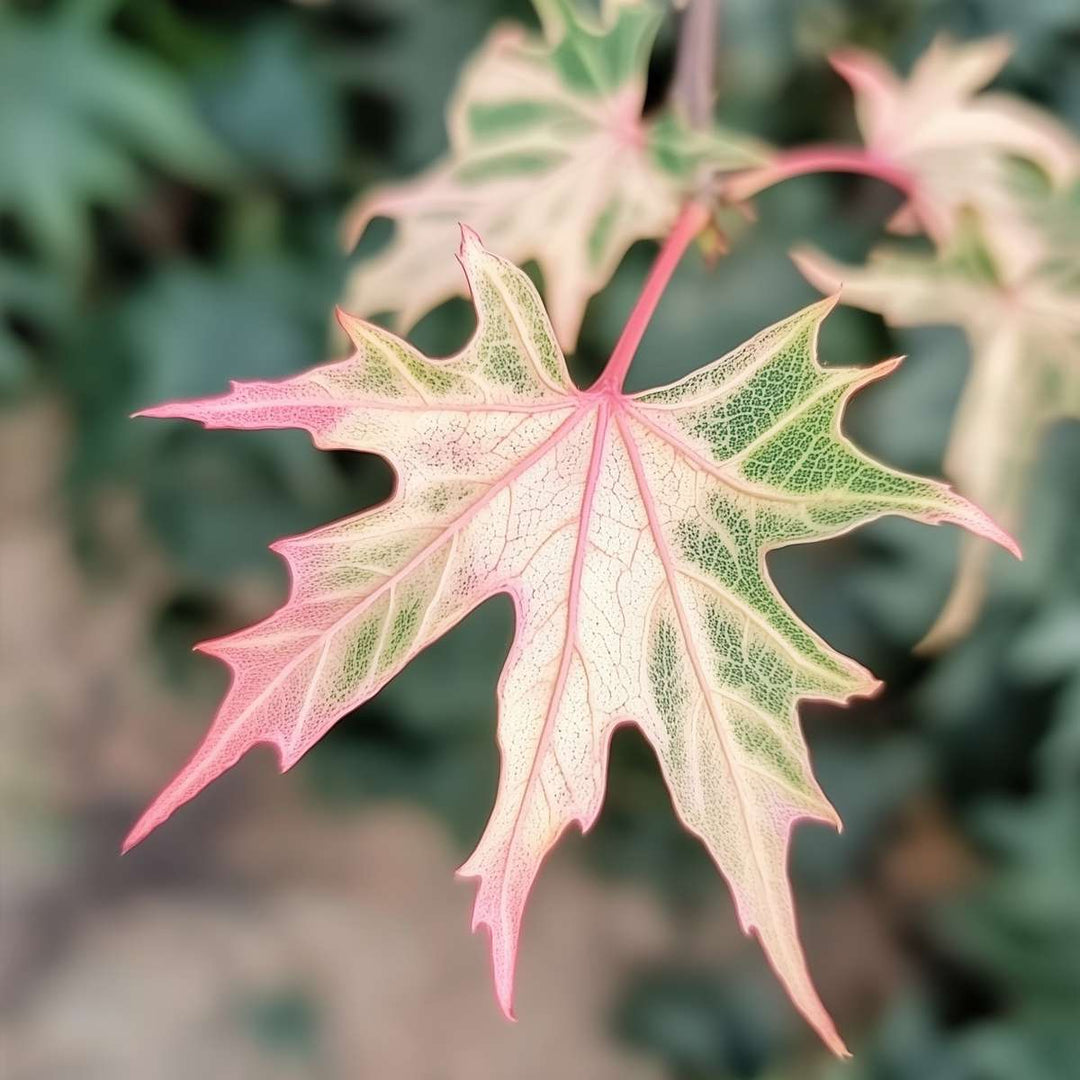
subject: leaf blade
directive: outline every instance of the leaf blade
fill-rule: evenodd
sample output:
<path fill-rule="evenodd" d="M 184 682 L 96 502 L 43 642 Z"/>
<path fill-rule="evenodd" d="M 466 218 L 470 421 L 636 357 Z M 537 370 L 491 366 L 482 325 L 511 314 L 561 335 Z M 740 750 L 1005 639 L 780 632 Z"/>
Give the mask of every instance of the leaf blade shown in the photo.
<path fill-rule="evenodd" d="M 528 895 L 544 857 L 570 824 L 588 830 L 601 808 L 611 733 L 622 723 L 636 723 L 653 747 L 680 819 L 705 845 L 730 886 L 744 931 L 755 933 L 795 1004 L 837 1055 L 847 1052 L 811 981 L 799 941 L 786 865 L 791 828 L 801 818 L 840 824 L 812 773 L 796 707 L 806 697 L 841 703 L 879 688 L 872 676 L 801 623 L 770 579 L 764 557 L 774 547 L 832 536 L 885 513 L 964 524 L 1009 542 L 990 522 L 942 486 L 897 472 L 861 455 L 841 434 L 840 417 L 850 393 L 892 368 L 826 369 L 816 359 L 817 328 L 833 302 L 813 305 L 673 386 L 626 397 L 606 379 L 585 393 L 574 388 L 544 309 L 527 277 L 464 231 L 461 258 L 478 311 L 475 337 L 456 356 L 432 361 L 381 328 L 342 316 L 355 348 L 350 358 L 282 382 L 238 384 L 222 398 L 148 409 L 150 415 L 199 419 L 208 426 L 295 426 L 309 430 L 318 445 L 379 453 L 394 465 L 399 479 L 390 501 L 277 546 L 294 578 L 287 603 L 263 622 L 203 647 L 231 667 L 234 681 L 201 749 L 136 824 L 124 847 L 129 848 L 259 741 L 275 745 L 282 769 L 291 766 L 341 716 L 369 699 L 419 651 L 496 592 L 513 598 L 517 630 L 498 688 L 501 771 L 495 806 L 479 845 L 458 872 L 478 879 L 473 925 L 489 927 L 497 997 L 510 1015 L 518 941 Z"/>

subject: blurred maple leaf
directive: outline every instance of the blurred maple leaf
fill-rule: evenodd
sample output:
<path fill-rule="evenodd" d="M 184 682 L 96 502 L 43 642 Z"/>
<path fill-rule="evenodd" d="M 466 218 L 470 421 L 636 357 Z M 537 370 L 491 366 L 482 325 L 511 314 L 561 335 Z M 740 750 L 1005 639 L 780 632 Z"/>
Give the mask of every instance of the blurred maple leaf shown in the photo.
<path fill-rule="evenodd" d="M 880 313 L 893 326 L 951 323 L 964 328 L 973 356 L 969 378 L 954 422 L 944 468 L 959 489 L 985 507 L 1010 531 L 1020 524 L 1024 497 L 1041 438 L 1048 426 L 1064 418 L 1080 418 L 1080 186 L 1070 196 L 1017 200 L 1017 210 L 1042 239 L 1042 260 L 1034 265 L 994 260 L 979 217 L 964 214 L 952 241 L 939 255 L 878 250 L 864 267 L 842 265 L 809 248 L 794 252 L 795 261 L 806 277 L 825 293 L 843 286 L 842 302 Z M 949 601 L 922 645 L 931 650 L 946 646 L 965 634 L 976 618 L 984 595 L 990 549 L 969 537 L 964 539 L 960 567 Z"/>
<path fill-rule="evenodd" d="M 906 79 L 899 77 L 879 56 L 849 49 L 831 56 L 833 66 L 850 84 L 865 148 L 811 147 L 777 155 L 773 162 L 730 180 L 725 189 L 731 199 L 742 200 L 790 175 L 835 169 L 878 175 L 903 189 L 908 199 L 889 223 L 892 231 L 907 234 L 924 232 L 940 245 L 951 242 L 965 210 L 975 210 L 984 226 L 984 242 L 994 258 L 1021 276 L 1043 260 L 1043 238 L 1017 197 L 1012 159 L 1024 160 L 1039 169 L 1057 191 L 1066 190 L 1080 175 L 1080 148 L 1071 132 L 1051 115 L 1022 99 L 1000 92 L 979 92 L 1003 68 L 1011 49 L 1004 37 L 957 44 L 941 37 L 921 56 Z"/>
<path fill-rule="evenodd" d="M 597 23 L 570 0 L 534 0 L 543 24 L 543 37 L 510 23 L 496 28 L 464 72 L 449 107 L 450 156 L 419 178 L 363 196 L 349 215 L 345 232 L 353 244 L 374 217 L 391 217 L 397 233 L 383 251 L 358 266 L 348 283 L 345 306 L 361 314 L 394 312 L 398 329 L 407 330 L 427 311 L 462 290 L 448 255 L 454 248 L 458 221 L 467 221 L 517 264 L 535 258 L 543 274 L 547 304 L 562 347 L 573 349 L 588 298 L 604 286 L 634 240 L 664 236 L 702 171 L 743 169 L 766 160 L 766 151 L 758 141 L 715 128 L 690 131 L 671 108 L 642 119 L 648 57 L 663 11 L 651 2 L 607 3 Z"/>

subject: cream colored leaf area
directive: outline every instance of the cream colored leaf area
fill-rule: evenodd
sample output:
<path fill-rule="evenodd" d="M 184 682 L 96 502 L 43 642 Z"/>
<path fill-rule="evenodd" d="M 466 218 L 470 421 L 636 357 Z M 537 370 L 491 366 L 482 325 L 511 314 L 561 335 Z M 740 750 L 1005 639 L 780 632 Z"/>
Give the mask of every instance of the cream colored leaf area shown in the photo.
<path fill-rule="evenodd" d="M 837 702 L 874 692 L 878 683 L 864 668 L 833 649 L 795 616 L 770 579 L 765 556 L 778 546 L 827 539 L 887 514 L 963 526 L 1012 548 L 1011 541 L 980 511 L 942 484 L 892 470 L 861 453 L 840 432 L 845 403 L 859 388 L 891 371 L 893 361 L 868 369 L 820 366 L 816 334 L 833 301 L 808 307 L 674 385 L 630 396 L 605 378 L 586 391 L 573 385 L 546 311 L 528 277 L 466 230 L 459 255 L 477 311 L 476 333 L 460 354 L 433 361 L 390 332 L 348 315 L 341 321 L 355 348 L 349 358 L 284 381 L 237 384 L 221 398 L 151 408 L 145 415 L 196 419 L 209 427 L 306 429 L 318 447 L 381 454 L 398 474 L 391 499 L 350 518 L 275 545 L 291 568 L 292 588 L 285 606 L 250 628 L 201 646 L 230 666 L 233 682 L 202 746 L 135 825 L 127 845 L 137 842 L 258 743 L 274 746 L 283 769 L 291 766 L 340 718 L 363 705 L 416 654 L 496 593 L 512 597 L 517 631 L 497 689 L 501 777 L 489 824 L 461 873 L 478 881 L 474 925 L 489 928 L 498 1000 L 511 1012 L 516 949 L 525 903 L 542 860 L 568 826 L 589 829 L 602 807 L 609 740 L 619 724 L 636 724 L 655 752 L 679 818 L 705 845 L 730 887 L 741 926 L 756 935 L 797 1008 L 837 1054 L 845 1049 L 812 984 L 799 943 L 786 865 L 791 827 L 800 819 L 839 823 L 813 776 L 796 710 L 801 698 Z"/>
<path fill-rule="evenodd" d="M 1042 259 L 1043 245 L 1039 230 L 1017 198 L 1009 160 L 1020 159 L 1034 164 L 1056 188 L 1066 187 L 1080 175 L 1080 149 L 1070 131 L 1053 116 L 1016 96 L 984 89 L 1005 64 L 1012 49 L 1006 39 L 996 37 L 960 44 L 941 37 L 919 58 L 906 79 L 897 75 L 877 56 L 852 49 L 832 56 L 832 64 L 853 89 L 858 122 L 867 150 L 909 171 L 911 178 L 910 200 L 893 221 L 899 232 L 924 231 L 940 244 L 952 243 L 963 214 L 975 211 L 984 223 L 987 244 L 995 258 L 1009 263 L 1017 274 L 1029 273 Z"/>

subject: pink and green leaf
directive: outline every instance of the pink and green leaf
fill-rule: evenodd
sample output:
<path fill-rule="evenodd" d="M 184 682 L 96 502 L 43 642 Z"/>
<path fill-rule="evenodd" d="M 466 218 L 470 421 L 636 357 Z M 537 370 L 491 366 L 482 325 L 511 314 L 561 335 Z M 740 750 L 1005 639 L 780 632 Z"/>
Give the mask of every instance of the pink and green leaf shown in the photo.
<path fill-rule="evenodd" d="M 691 131 L 668 109 L 648 118 L 642 116 L 649 53 L 664 10 L 652 1 L 604 5 L 601 21 L 590 19 L 576 0 L 534 0 L 544 29 L 541 37 L 512 24 L 497 27 L 465 70 L 448 112 L 450 154 L 420 177 L 364 195 L 351 213 L 345 231 L 352 244 L 374 217 L 392 217 L 397 228 L 389 246 L 356 269 L 347 286 L 346 306 L 362 314 L 394 313 L 399 327 L 406 330 L 434 306 L 462 291 L 450 260 L 458 221 L 468 221 L 517 264 L 535 259 L 543 273 L 548 308 L 561 345 L 573 349 L 588 299 L 607 283 L 628 247 L 639 238 L 664 237 L 703 170 L 742 169 L 766 160 L 759 142 L 718 129 Z"/>
<path fill-rule="evenodd" d="M 615 377 L 582 392 L 573 385 L 542 302 L 525 274 L 465 232 L 460 257 L 477 312 L 476 334 L 460 354 L 433 361 L 384 329 L 342 314 L 354 350 L 348 358 L 285 381 L 236 385 L 221 398 L 150 408 L 145 415 L 196 419 L 210 427 L 306 429 L 318 446 L 378 453 L 394 465 L 398 486 L 388 502 L 275 547 L 288 563 L 293 581 L 287 603 L 263 622 L 201 647 L 230 666 L 233 682 L 203 744 L 135 825 L 125 846 L 138 842 L 257 743 L 275 747 L 282 769 L 293 765 L 338 719 L 366 702 L 414 656 L 495 593 L 510 594 L 517 633 L 498 686 L 501 775 L 491 819 L 461 874 L 479 880 L 473 924 L 489 928 L 497 997 L 510 1014 L 518 940 L 527 896 L 544 857 L 569 825 L 588 830 L 602 807 L 610 736 L 620 724 L 636 724 L 654 749 L 680 819 L 704 843 L 732 890 L 741 927 L 756 934 L 796 1006 L 837 1054 L 847 1053 L 810 979 L 800 946 L 786 864 L 791 827 L 801 818 L 839 823 L 813 776 L 796 709 L 805 697 L 839 703 L 877 690 L 877 680 L 802 624 L 771 582 L 765 556 L 774 548 L 832 537 L 886 514 L 963 526 L 1015 550 L 1015 545 L 986 515 L 944 485 L 890 469 L 861 453 L 841 432 L 841 416 L 852 393 L 893 368 L 822 368 L 815 355 L 818 330 L 834 301 L 818 302 L 674 385 L 629 397 L 618 386 L 639 332 L 627 335 Z"/>

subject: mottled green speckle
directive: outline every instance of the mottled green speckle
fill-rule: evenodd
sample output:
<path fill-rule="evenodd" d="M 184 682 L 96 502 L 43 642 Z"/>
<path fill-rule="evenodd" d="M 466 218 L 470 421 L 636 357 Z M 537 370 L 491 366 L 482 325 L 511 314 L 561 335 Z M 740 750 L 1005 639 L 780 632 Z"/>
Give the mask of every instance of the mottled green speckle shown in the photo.
<path fill-rule="evenodd" d="M 561 354 L 543 306 L 535 290 L 525 276 L 515 269 L 513 273 L 501 275 L 501 283 L 513 300 L 516 317 L 519 321 L 525 345 L 536 359 L 541 369 L 556 385 L 565 386 L 566 382 Z"/>
<path fill-rule="evenodd" d="M 379 660 L 379 670 L 386 670 L 401 658 L 412 642 L 419 628 L 423 611 L 423 598 L 418 595 L 412 595 L 400 601 L 394 613 Z"/>
<path fill-rule="evenodd" d="M 806 495 L 818 495 L 832 491 L 845 491 L 858 495 L 870 495 L 892 498 L 925 496 L 929 490 L 925 481 L 907 477 L 882 468 L 851 448 L 838 436 L 838 418 L 845 392 L 858 377 L 858 372 L 849 374 L 848 381 L 835 387 L 757 448 L 741 464 L 743 475 L 749 480 L 767 484 L 782 491 Z"/>
<path fill-rule="evenodd" d="M 661 618 L 654 625 L 651 638 L 648 665 L 649 682 L 657 712 L 669 729 L 674 729 L 685 719 L 684 712 L 689 696 L 682 669 L 683 644 L 676 628 L 669 620 Z"/>
<path fill-rule="evenodd" d="M 776 424 L 827 381 L 828 377 L 813 361 L 810 348 L 813 325 L 805 324 L 769 360 L 729 394 L 720 396 L 716 401 L 688 413 L 683 423 L 689 434 L 708 441 L 714 459 L 720 461 L 740 452 Z"/>
<path fill-rule="evenodd" d="M 321 694 L 327 704 L 338 704 L 347 701 L 357 693 L 372 667 L 375 651 L 380 637 L 385 611 L 385 604 L 366 614 L 352 631 L 346 642 L 335 678 L 325 681 Z"/>
<path fill-rule="evenodd" d="M 735 707 L 726 710 L 726 718 L 729 729 L 740 748 L 758 767 L 779 777 L 798 793 L 811 796 L 813 790 L 808 778 L 805 767 L 791 747 L 782 740 L 766 719 L 749 710 Z"/>
<path fill-rule="evenodd" d="M 776 522 L 766 515 L 752 523 L 748 513 L 734 500 L 717 495 L 709 505 L 718 528 L 709 528 L 703 518 L 687 518 L 676 528 L 676 538 L 681 556 L 706 581 L 714 581 L 718 589 L 743 605 L 800 655 L 808 665 L 834 675 L 846 675 L 844 669 L 826 653 L 778 599 L 759 568 L 762 528 L 768 533 Z"/>

